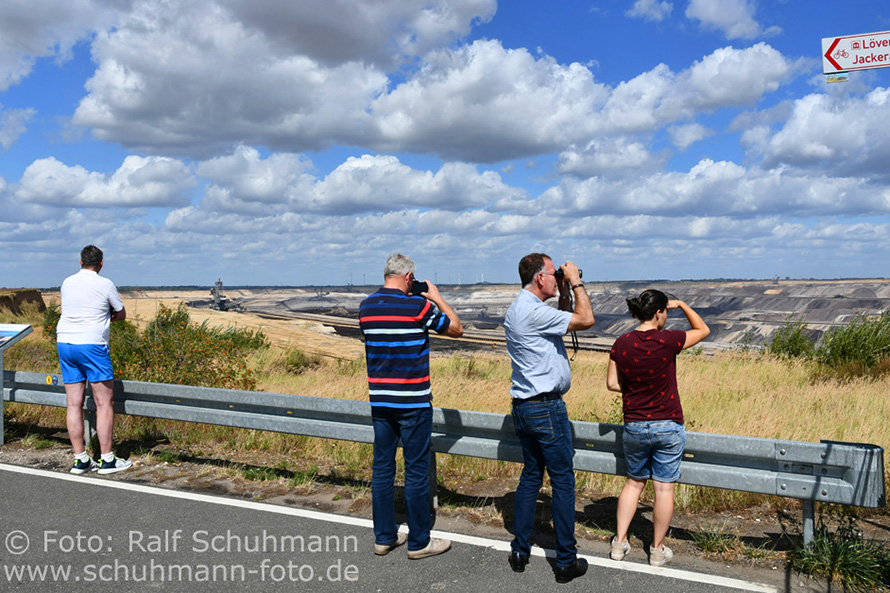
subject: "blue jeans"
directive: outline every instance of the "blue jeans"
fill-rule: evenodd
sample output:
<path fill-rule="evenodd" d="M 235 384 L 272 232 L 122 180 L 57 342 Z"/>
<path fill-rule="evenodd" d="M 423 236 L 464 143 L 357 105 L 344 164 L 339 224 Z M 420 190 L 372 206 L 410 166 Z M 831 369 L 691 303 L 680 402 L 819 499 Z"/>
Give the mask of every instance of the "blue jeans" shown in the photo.
<path fill-rule="evenodd" d="M 664 421 L 637 421 L 625 423 L 622 439 L 627 476 L 637 480 L 652 479 L 659 482 L 668 483 L 676 482 L 680 476 L 682 459 L 685 447 L 685 429 L 683 425 L 670 420 Z"/>
<path fill-rule="evenodd" d="M 432 405 L 421 408 L 393 408 L 377 406 L 372 406 L 372 417 L 375 437 L 374 442 L 372 474 L 372 503 L 375 543 L 385 545 L 394 543 L 397 538 L 398 526 L 395 521 L 394 502 L 394 483 L 396 471 L 396 450 L 401 437 L 405 467 L 405 482 L 404 493 L 409 531 L 407 546 L 410 551 L 424 549 L 430 542 L 431 518 L 429 496 L 429 473 L 432 420 Z"/>
<path fill-rule="evenodd" d="M 573 470 L 573 452 L 571 428 L 567 414 L 565 402 L 561 399 L 547 401 L 513 402 L 512 415 L 522 449 L 524 465 L 515 496 L 514 509 L 514 539 L 511 544 L 511 549 L 527 556 L 530 552 L 530 539 L 533 531 L 537 496 L 543 482 L 543 473 L 546 468 L 551 481 L 553 522 L 556 540 L 556 565 L 562 569 L 574 564 L 577 553 L 574 531 L 575 519 L 575 476 Z"/>

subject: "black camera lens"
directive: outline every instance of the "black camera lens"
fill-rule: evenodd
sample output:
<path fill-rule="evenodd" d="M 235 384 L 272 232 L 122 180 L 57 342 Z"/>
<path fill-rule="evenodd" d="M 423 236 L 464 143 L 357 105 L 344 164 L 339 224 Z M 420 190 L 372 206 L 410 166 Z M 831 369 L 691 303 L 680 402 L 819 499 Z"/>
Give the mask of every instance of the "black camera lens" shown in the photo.
<path fill-rule="evenodd" d="M 417 296 L 421 296 L 421 293 L 428 292 L 428 286 L 427 282 L 423 282 L 414 280 L 410 289 L 410 294 Z"/>

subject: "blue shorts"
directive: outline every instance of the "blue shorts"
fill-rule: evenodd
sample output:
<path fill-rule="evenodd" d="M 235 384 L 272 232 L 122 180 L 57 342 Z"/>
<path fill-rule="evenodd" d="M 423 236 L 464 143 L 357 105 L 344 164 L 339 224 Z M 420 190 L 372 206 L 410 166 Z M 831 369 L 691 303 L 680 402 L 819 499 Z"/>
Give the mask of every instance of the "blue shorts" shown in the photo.
<path fill-rule="evenodd" d="M 86 380 L 92 383 L 113 380 L 114 376 L 109 350 L 106 345 L 98 344 L 71 344 L 58 342 L 57 347 L 63 381 L 66 384 L 78 383 Z"/>
<path fill-rule="evenodd" d="M 669 483 L 676 482 L 680 476 L 680 465 L 685 447 L 685 429 L 683 425 L 670 420 L 665 421 L 653 421 L 629 422 L 624 425 L 623 444 L 627 476 L 637 480 L 652 479 L 659 482 Z"/>

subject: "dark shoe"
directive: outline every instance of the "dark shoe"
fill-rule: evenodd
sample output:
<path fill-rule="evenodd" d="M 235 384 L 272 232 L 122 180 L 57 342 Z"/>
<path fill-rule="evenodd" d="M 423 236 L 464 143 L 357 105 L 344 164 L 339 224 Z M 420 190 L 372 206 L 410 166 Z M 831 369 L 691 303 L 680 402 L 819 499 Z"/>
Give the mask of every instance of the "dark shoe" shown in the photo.
<path fill-rule="evenodd" d="M 70 473 L 75 474 L 83 474 L 89 472 L 93 472 L 98 470 L 99 466 L 92 458 L 87 461 L 81 461 L 75 458 L 75 461 L 73 465 L 70 470 Z"/>
<path fill-rule="evenodd" d="M 103 475 L 114 473 L 128 469 L 132 466 L 132 462 L 128 460 L 116 457 L 114 457 L 111 462 L 103 460 L 102 459 L 98 468 L 98 474 Z"/>
<path fill-rule="evenodd" d="M 525 568 L 529 561 L 529 556 L 514 550 L 511 553 L 508 559 L 509 564 L 513 571 L 519 573 L 524 572 Z"/>
<path fill-rule="evenodd" d="M 588 566 L 587 560 L 582 558 L 577 558 L 574 564 L 565 568 L 557 567 L 554 569 L 555 579 L 557 583 L 567 583 L 571 581 L 575 578 L 583 576 L 587 572 Z"/>

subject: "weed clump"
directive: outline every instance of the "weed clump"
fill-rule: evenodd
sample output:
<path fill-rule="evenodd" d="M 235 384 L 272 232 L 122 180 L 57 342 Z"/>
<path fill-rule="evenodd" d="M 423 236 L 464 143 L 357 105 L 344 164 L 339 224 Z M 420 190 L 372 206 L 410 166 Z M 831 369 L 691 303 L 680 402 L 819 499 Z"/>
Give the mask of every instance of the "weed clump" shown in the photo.
<path fill-rule="evenodd" d="M 786 360 L 795 359 L 813 360 L 817 363 L 814 375 L 818 377 L 844 379 L 863 376 L 877 377 L 890 373 L 890 309 L 877 315 L 860 314 L 846 326 L 835 328 L 823 335 L 819 344 L 805 321 L 788 319 L 775 333 L 766 348 L 769 353 Z"/>
<path fill-rule="evenodd" d="M 816 358 L 819 363 L 834 370 L 839 376 L 853 376 L 871 374 L 879 375 L 890 371 L 890 365 L 887 360 L 890 356 L 890 310 L 886 310 L 875 316 L 860 314 L 847 326 L 834 329 L 825 335 L 816 353 Z"/>
<path fill-rule="evenodd" d="M 842 519 L 836 529 L 832 530 L 821 515 L 815 532 L 812 547 L 801 545 L 791 553 L 791 566 L 800 573 L 825 579 L 830 582 L 839 582 L 845 591 L 860 592 L 887 590 L 890 586 L 890 550 L 875 541 L 866 540 L 856 525 L 855 518 L 849 516 Z"/>
<path fill-rule="evenodd" d="M 796 358 L 811 359 L 816 351 L 816 340 L 805 321 L 788 319 L 782 327 L 775 331 L 767 346 L 767 352 L 781 358 L 789 359 Z"/>
<path fill-rule="evenodd" d="M 318 368 L 322 365 L 322 357 L 313 353 L 308 353 L 295 348 L 291 348 L 286 351 L 282 364 L 283 370 L 290 375 L 299 375 L 307 371 Z"/>

